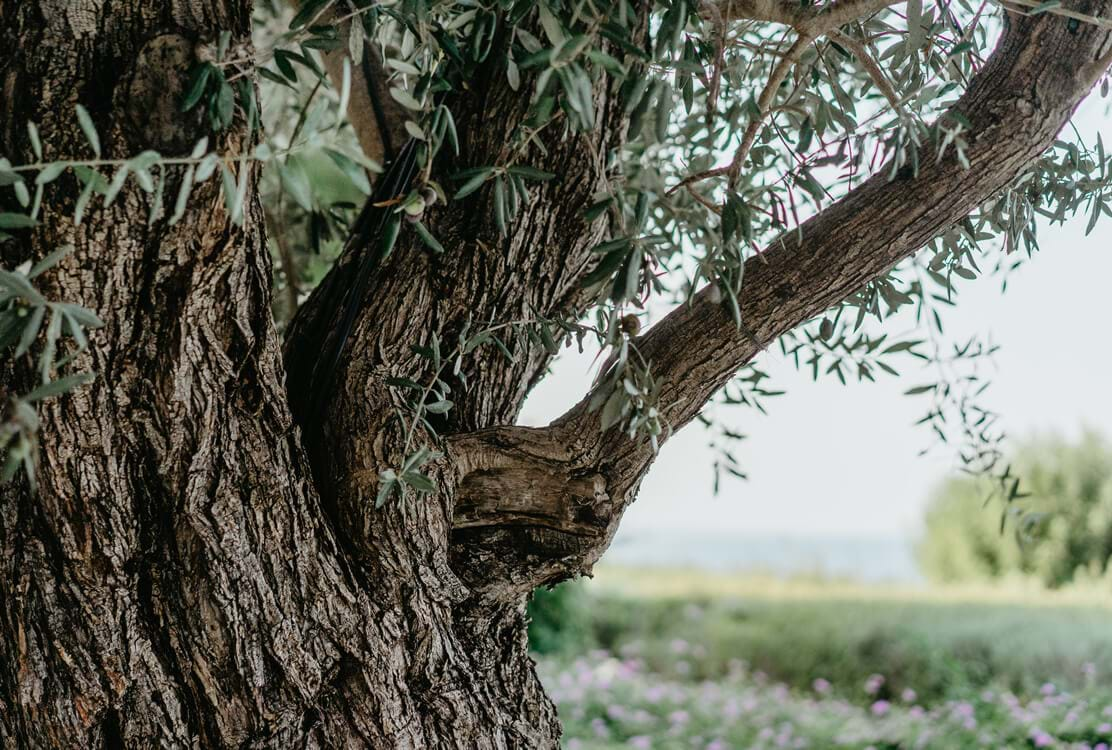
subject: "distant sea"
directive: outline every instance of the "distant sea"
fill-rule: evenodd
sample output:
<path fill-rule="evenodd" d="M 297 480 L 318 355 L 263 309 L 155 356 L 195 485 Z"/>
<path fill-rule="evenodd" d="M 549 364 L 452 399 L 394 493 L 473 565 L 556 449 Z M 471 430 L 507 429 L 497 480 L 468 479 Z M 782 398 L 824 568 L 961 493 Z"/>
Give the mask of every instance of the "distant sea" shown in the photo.
<path fill-rule="evenodd" d="M 627 529 L 620 532 L 603 558 L 602 564 L 626 567 L 651 568 L 690 568 L 721 572 L 759 573 L 786 577 L 807 576 L 854 579 L 865 582 L 920 583 L 923 579 L 915 560 L 912 541 L 902 537 L 836 537 L 764 536 Z"/>

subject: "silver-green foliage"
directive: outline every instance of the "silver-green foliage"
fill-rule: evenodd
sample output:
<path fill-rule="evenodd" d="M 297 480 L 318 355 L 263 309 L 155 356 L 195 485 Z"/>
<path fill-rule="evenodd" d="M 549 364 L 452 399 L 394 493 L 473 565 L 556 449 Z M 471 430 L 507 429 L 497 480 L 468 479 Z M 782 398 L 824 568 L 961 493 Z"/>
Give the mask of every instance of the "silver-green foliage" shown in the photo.
<path fill-rule="evenodd" d="M 530 184 L 561 178 L 544 169 L 548 141 L 586 137 L 603 124 L 594 94 L 604 80 L 614 83 L 630 122 L 625 146 L 605 155 L 604 184 L 584 201 L 583 221 L 606 227 L 595 268 L 583 280 L 594 304 L 579 320 L 486 321 L 490 331 L 518 324 L 549 349 L 590 334 L 609 353 L 590 405 L 601 412 L 603 430 L 617 426 L 655 442 L 669 429 L 652 375 L 626 320 L 653 315 L 709 284 L 739 324 L 745 262 L 874 173 L 914 178 L 922 161 L 952 153 L 964 163 L 966 121 L 957 113 L 942 117 L 981 66 L 1000 29 L 1000 6 L 968 1 L 895 3 L 809 36 L 774 23 L 728 18 L 729 3 L 655 0 L 643 39 L 641 9 L 627 0 L 503 0 L 487 6 L 467 0 L 304 0 L 296 11 L 273 0 L 260 4 L 254 54 L 220 34 L 191 72 L 181 111 L 201 108 L 217 134 L 239 121 L 259 143 L 242 154 L 220 154 L 203 137 L 189 156 L 169 158 L 152 151 L 124 159 L 102 158 L 100 136 L 83 107 L 74 113 L 91 153 L 45 161 L 38 129 L 28 124 L 35 162 L 16 166 L 0 158 L 0 187 L 9 186 L 25 213 L 0 214 L 0 230 L 22 231 L 36 223 L 44 189 L 69 169 L 83 185 L 73 218 L 79 224 L 96 199 L 109 206 L 130 178 L 150 197 L 149 222 L 181 219 L 195 186 L 218 176 L 232 221 L 243 222 L 251 161 L 264 165 L 260 188 L 279 262 L 274 284 L 290 302 L 277 312 L 280 325 L 335 258 L 357 203 L 371 191 L 367 175 L 381 168 L 362 154 L 345 118 L 354 72 L 372 53 L 418 147 L 419 172 L 410 193 L 396 201 L 394 229 L 410 225 L 432 253 L 446 250 L 420 219 L 433 202 L 483 200 L 500 234 L 511 234 L 518 216 L 536 199 Z M 980 400 L 985 384 L 978 363 L 993 352 L 990 343 L 946 341 L 943 312 L 955 303 L 960 281 L 1011 270 L 1039 246 L 1034 221 L 1041 216 L 1057 222 L 1084 211 L 1091 231 L 1101 215 L 1112 213 L 1112 165 L 1100 137 L 1092 144 L 1062 140 L 1009 186 L 911 260 L 780 340 L 782 353 L 817 377 L 872 379 L 879 373 L 896 374 L 899 361 L 927 363 L 931 377 L 909 393 L 933 399 L 922 422 L 943 442 L 956 442 L 965 465 L 995 477 L 1008 498 L 1020 495 L 1000 447 L 1004 435 Z M 465 164 L 446 177 L 433 170 L 438 152 L 461 153 L 450 96 L 463 91 L 480 67 L 493 65 L 530 107 L 498 164 Z M 449 356 L 412 379 L 421 388 L 405 397 L 399 418 L 411 438 L 432 408 L 452 408 L 440 374 Z M 402 464 L 384 475 L 382 499 L 403 485 L 423 489 L 421 466 L 436 454 L 432 444 L 408 446 Z M 721 393 L 719 406 L 756 405 L 773 394 L 760 370 L 748 368 Z M 711 409 L 703 416 L 721 453 L 717 468 L 742 475 L 731 448 L 742 432 L 722 426 Z M 922 331 L 899 340 L 883 329 L 887 318 L 903 308 L 914 309 Z M 346 52 L 341 81 L 329 84 L 320 54 Z M 1043 2 L 1030 12 L 1059 14 L 1073 23 L 1107 23 Z M 427 334 L 419 334 L 414 345 L 434 359 Z M 799 7 L 820 16 L 829 6 Z M 457 342 L 460 353 L 481 333 Z M 263 94 L 256 110 L 255 81 Z"/>
<path fill-rule="evenodd" d="M 0 268 L 0 353 L 14 358 L 29 357 L 35 361 L 39 384 L 23 394 L 10 394 L 10 403 L 5 406 L 6 418 L 0 424 L 0 451 L 6 454 L 0 474 L 0 481 L 9 481 L 22 466 L 30 484 L 34 487 L 38 429 L 39 423 L 34 403 L 64 393 L 93 379 L 92 373 L 70 371 L 74 359 L 88 347 L 87 330 L 102 327 L 102 321 L 89 310 L 74 304 L 49 300 L 35 287 L 34 280 L 71 252 L 73 248 L 65 245 L 33 265 L 29 262 L 11 271 Z"/>

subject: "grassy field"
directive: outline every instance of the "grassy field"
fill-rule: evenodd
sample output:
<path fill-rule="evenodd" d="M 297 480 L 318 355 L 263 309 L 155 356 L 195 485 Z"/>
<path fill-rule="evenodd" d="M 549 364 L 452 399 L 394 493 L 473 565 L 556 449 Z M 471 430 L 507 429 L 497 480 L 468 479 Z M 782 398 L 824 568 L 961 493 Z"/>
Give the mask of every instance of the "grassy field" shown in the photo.
<path fill-rule="evenodd" d="M 962 589 L 892 588 L 823 581 L 784 581 L 695 573 L 606 571 L 547 613 L 542 600 L 536 610 L 542 673 L 561 710 L 569 748 L 918 748 L 1080 748 L 1107 750 L 1112 738 L 1112 595 L 1096 590 L 1048 594 L 1022 584 Z"/>

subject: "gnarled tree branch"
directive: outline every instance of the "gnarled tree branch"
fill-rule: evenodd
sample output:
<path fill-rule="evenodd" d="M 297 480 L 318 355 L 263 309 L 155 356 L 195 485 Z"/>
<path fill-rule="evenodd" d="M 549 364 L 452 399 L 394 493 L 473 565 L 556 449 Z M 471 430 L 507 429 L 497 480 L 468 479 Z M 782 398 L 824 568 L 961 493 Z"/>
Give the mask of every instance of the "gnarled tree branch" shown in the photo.
<path fill-rule="evenodd" d="M 907 168 L 890 181 L 884 169 L 796 231 L 787 232 L 746 265 L 741 304 L 742 317 L 757 341 L 742 333 L 725 308 L 714 301 L 714 290 L 708 287 L 639 338 L 637 345 L 645 358 L 655 363 L 654 375 L 661 384 L 661 400 L 674 427 L 692 420 L 709 397 L 758 352 L 785 332 L 826 310 L 910 255 L 1000 190 L 1050 145 L 1068 117 L 1108 67 L 1112 35 L 1096 26 L 1072 28 L 1063 19 L 1013 19 L 990 59 L 952 110 L 973 126 L 966 132 L 968 169 L 955 158 L 925 159 L 917 177 Z M 582 422 L 586 411 L 582 403 L 560 420 Z"/>
<path fill-rule="evenodd" d="M 474 591 L 492 590 L 502 597 L 522 595 L 546 580 L 560 580 L 568 575 L 563 560 L 577 558 L 602 543 L 608 528 L 616 523 L 616 507 L 609 497 L 606 477 L 596 468 L 581 464 L 565 435 L 550 429 L 508 426 L 449 438 L 448 451 L 457 476 L 452 538 L 453 567 Z"/>
<path fill-rule="evenodd" d="M 628 118 L 619 96 L 620 82 L 600 75 L 593 88 L 596 129 L 565 135 L 561 121 L 531 129 L 530 141 L 521 135 L 532 108 L 530 98 L 508 85 L 500 52 L 468 79 L 468 88 L 485 92 L 480 98 L 464 92 L 449 100 L 460 137 L 460 156 L 442 151 L 433 171 L 439 178 L 467 167 L 529 165 L 555 173 L 556 178 L 527 184 L 533 200 L 522 205 L 503 235 L 491 210 L 494 180 L 467 198 L 428 210 L 422 220 L 447 251 L 434 255 L 414 233 L 404 227 L 391 254 L 371 268 L 367 294 L 357 301 L 359 313 L 321 408 L 307 421 L 300 405 L 322 396 L 312 392 L 311 370 L 337 304 L 354 277 L 359 258 L 372 238 L 354 234 L 337 264 L 301 308 L 286 334 L 287 390 L 304 435 L 314 473 L 340 533 L 365 564 L 376 569 L 384 537 L 437 539 L 413 555 L 447 570 L 453 522 L 453 498 L 459 483 L 465 484 L 464 517 L 485 528 L 488 519 L 507 510 L 479 500 L 485 475 L 464 476 L 447 462 L 428 468 L 440 490 L 402 508 L 396 501 L 375 509 L 379 472 L 403 463 L 402 451 L 434 441 L 419 423 L 420 435 L 402 437 L 394 406 L 404 396 L 388 383 L 394 377 L 426 381 L 429 364 L 412 350 L 434 331 L 448 350 L 456 345 L 465 324 L 474 332 L 489 322 L 572 315 L 588 298 L 580 281 L 596 261 L 590 251 L 604 235 L 604 219 L 585 220 L 583 212 L 608 182 L 606 154 L 622 147 Z M 553 355 L 518 329 L 499 332 L 513 356 L 507 359 L 492 345 L 468 353 L 462 378 L 444 373 L 451 382 L 453 407 L 447 415 L 433 417 L 441 437 L 513 422 L 530 386 Z M 638 7 L 642 35 L 648 24 L 648 4 Z M 487 616 L 474 615 L 477 628 L 490 628 Z"/>
<path fill-rule="evenodd" d="M 762 255 L 747 262 L 740 311 L 749 331 L 743 333 L 709 287 L 635 340 L 644 358 L 653 363 L 653 376 L 660 385 L 661 410 L 675 430 L 689 423 L 736 371 L 784 333 L 828 309 L 912 254 L 1005 186 L 1045 149 L 1112 60 L 1112 34 L 1094 25 L 1075 27 L 1059 18 L 1013 18 L 992 56 L 951 111 L 961 114 L 972 126 L 966 133 L 969 168 L 963 168 L 955 157 L 925 159 L 917 177 L 906 168 L 890 181 L 883 170 L 826 210 L 775 241 Z M 567 575 L 588 571 L 604 550 L 655 455 L 644 438 L 629 439 L 619 428 L 600 433 L 598 414 L 588 411 L 589 395 L 548 428 L 551 439 L 565 445 L 571 463 L 581 471 L 597 471 L 607 484 L 606 513 L 597 516 L 606 526 L 581 553 L 561 557 L 557 567 Z M 571 510 L 553 511 L 552 503 L 570 502 L 575 493 L 563 492 L 544 500 L 548 520 Z M 467 522 L 468 542 L 475 548 L 480 531 L 474 522 Z M 497 548 L 499 537 L 492 530 L 485 541 Z M 537 568 L 551 578 L 553 565 Z"/>

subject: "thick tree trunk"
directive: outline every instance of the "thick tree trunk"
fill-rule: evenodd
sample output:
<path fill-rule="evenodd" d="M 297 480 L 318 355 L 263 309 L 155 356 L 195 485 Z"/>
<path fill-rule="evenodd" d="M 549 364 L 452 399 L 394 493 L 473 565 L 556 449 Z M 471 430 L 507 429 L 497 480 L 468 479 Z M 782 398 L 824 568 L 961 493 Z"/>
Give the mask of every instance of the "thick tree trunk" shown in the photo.
<path fill-rule="evenodd" d="M 373 542 L 354 558 L 343 552 L 321 504 L 287 404 L 279 341 L 270 313 L 270 270 L 253 173 L 245 225 L 232 226 L 214 179 L 194 192 L 186 219 L 170 228 L 163 217 L 146 226 L 151 197 L 131 184 L 109 209 L 95 205 L 79 227 L 71 219 L 76 186 L 71 174 L 49 188 L 40 226 L 1 260 L 9 267 L 66 242 L 77 248 L 45 282 L 50 296 L 88 306 L 105 320 L 82 364 L 99 375 L 95 384 L 42 407 L 43 433 L 38 495 L 19 484 L 0 488 L 0 733 L 5 747 L 430 747 L 497 748 L 554 746 L 558 731 L 554 708 L 542 693 L 526 651 L 522 594 L 469 618 L 453 609 L 468 593 L 447 565 L 452 482 L 432 501 L 378 514 Z M 196 47 L 231 29 L 234 45 L 249 45 L 250 2 L 76 3 L 41 0 L 0 3 L 0 151 L 16 162 L 30 160 L 25 122 L 38 122 L 49 159 L 91 157 L 72 112 L 82 102 L 95 119 L 107 157 L 130 157 L 149 147 L 171 156 L 186 153 L 205 132 L 199 122 L 176 112 Z M 251 147 L 240 121 L 216 146 L 231 156 Z M 2 374 L 8 384 L 28 378 L 18 362 Z M 169 170 L 167 195 L 174 196 L 181 173 Z M 378 449 L 391 456 L 401 449 L 387 442 Z"/>

